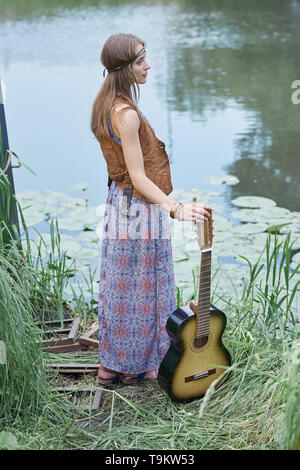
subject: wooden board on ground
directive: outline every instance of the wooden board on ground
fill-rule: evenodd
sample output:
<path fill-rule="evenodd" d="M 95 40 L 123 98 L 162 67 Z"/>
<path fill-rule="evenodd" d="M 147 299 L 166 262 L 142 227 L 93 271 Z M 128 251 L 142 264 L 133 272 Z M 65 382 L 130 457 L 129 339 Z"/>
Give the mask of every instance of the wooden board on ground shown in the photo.
<path fill-rule="evenodd" d="M 87 349 L 87 347 L 83 347 L 79 343 L 75 343 L 76 337 L 78 334 L 80 326 L 80 317 L 76 317 L 72 320 L 72 324 L 70 328 L 65 328 L 46 331 L 44 333 L 48 335 L 52 334 L 53 337 L 43 340 L 37 342 L 38 345 L 42 344 L 42 347 L 50 352 L 60 353 L 61 352 L 68 352 L 82 350 Z M 45 322 L 50 326 L 56 325 L 59 320 L 53 320 L 55 321 Z M 60 335 L 68 333 L 68 336 L 63 337 Z M 70 318 L 66 320 L 62 320 L 69 322 Z"/>
<path fill-rule="evenodd" d="M 46 349 L 48 352 L 59 353 L 69 352 L 84 351 L 88 349 L 88 346 L 75 342 L 77 343 L 69 344 L 60 344 L 47 347 Z"/>
<path fill-rule="evenodd" d="M 94 339 L 91 337 L 99 331 L 99 326 L 95 326 L 89 330 L 83 335 L 78 338 L 78 342 L 81 344 L 83 344 L 92 347 L 96 349 L 99 347 L 99 341 L 95 339 Z"/>
<path fill-rule="evenodd" d="M 69 334 L 71 327 L 68 328 L 58 329 L 43 331 L 43 334 L 48 335 L 53 335 Z"/>
<path fill-rule="evenodd" d="M 58 371 L 59 373 L 64 374 L 93 374 L 93 375 L 98 373 L 98 370 L 99 364 L 69 363 L 66 363 L 62 364 L 49 364 L 48 367 L 49 370 L 53 369 Z"/>
<path fill-rule="evenodd" d="M 99 409 L 101 402 L 102 395 L 103 389 L 101 389 L 97 387 L 87 387 L 81 388 L 77 386 L 72 386 L 68 387 L 57 387 L 55 390 L 62 393 L 72 392 L 73 394 L 83 392 L 93 392 L 93 401 L 91 406 L 87 406 L 83 407 L 83 410 L 88 411 L 91 409 L 92 411 L 97 410 Z"/>
<path fill-rule="evenodd" d="M 68 367 L 69 368 L 80 368 L 97 369 L 99 366 L 99 364 L 91 363 L 93 364 L 83 363 L 79 363 L 73 362 L 75 363 L 51 363 L 48 365 L 49 367 L 59 369 Z"/>
<path fill-rule="evenodd" d="M 61 320 L 50 320 L 48 321 L 44 321 L 36 322 L 37 325 L 41 325 L 50 326 L 60 325 L 61 324 Z M 63 324 L 68 323 L 72 323 L 74 319 L 75 318 L 63 318 Z"/>
<path fill-rule="evenodd" d="M 78 333 L 80 326 L 80 319 L 79 317 L 75 317 L 71 327 L 70 333 L 69 331 L 68 339 L 72 340 L 72 342 L 75 342 L 76 337 Z"/>

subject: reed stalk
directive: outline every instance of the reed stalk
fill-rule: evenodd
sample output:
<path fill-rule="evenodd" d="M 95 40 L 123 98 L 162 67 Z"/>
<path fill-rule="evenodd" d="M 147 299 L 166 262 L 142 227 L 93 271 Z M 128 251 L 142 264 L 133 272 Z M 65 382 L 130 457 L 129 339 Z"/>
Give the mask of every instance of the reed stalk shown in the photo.
<path fill-rule="evenodd" d="M 11 224 L 10 221 L 13 213 L 16 221 L 17 219 L 17 201 L 12 189 L 8 176 L 4 173 L 2 167 L 0 166 L 0 223 L 0 247 L 6 247 L 10 245 L 13 240 L 16 240 L 17 247 L 22 251 L 22 247 L 18 231 L 16 224 Z"/>
<path fill-rule="evenodd" d="M 241 257 L 247 261 L 249 268 L 249 279 L 244 285 L 243 291 L 240 302 L 243 307 L 248 306 L 245 313 L 248 319 L 248 329 L 253 328 L 260 315 L 263 315 L 266 326 L 274 329 L 274 333 L 280 327 L 278 320 L 279 317 L 277 313 L 280 309 L 280 318 L 284 318 L 284 327 L 296 325 L 295 315 L 293 311 L 293 301 L 299 290 L 300 281 L 297 281 L 291 289 L 291 281 L 296 274 L 300 266 L 300 262 L 294 270 L 290 268 L 291 254 L 293 243 L 290 243 L 291 234 L 289 232 L 284 241 L 279 242 L 277 234 L 273 236 L 269 233 L 266 240 L 265 246 L 256 263 L 251 264 L 249 260 L 241 255 Z M 266 262 L 261 264 L 262 253 L 266 253 Z M 274 245 L 272 249 L 272 237 Z"/>
<path fill-rule="evenodd" d="M 48 396 L 48 386 L 46 382 L 45 371 L 42 355 L 36 344 L 39 337 L 38 330 L 34 322 L 33 309 L 26 292 L 23 288 L 23 281 L 20 272 L 23 260 L 19 258 L 19 270 L 16 264 L 17 255 L 15 251 L 12 257 L 6 249 L 5 254 L 0 250 L 0 338 L 6 348 L 6 360 L 0 367 L 0 418 L 6 415 L 13 415 L 15 419 L 20 413 L 28 411 L 37 412 L 40 406 Z"/>

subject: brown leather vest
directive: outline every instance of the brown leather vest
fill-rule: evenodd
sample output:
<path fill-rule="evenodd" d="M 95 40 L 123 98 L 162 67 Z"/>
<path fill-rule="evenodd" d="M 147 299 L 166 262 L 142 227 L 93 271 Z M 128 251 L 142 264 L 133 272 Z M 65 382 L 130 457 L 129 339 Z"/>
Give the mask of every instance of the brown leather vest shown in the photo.
<path fill-rule="evenodd" d="M 152 128 L 142 115 L 138 112 L 140 120 L 139 136 L 144 162 L 145 175 L 167 195 L 172 192 L 173 188 L 171 178 L 170 166 L 168 156 L 165 150 L 165 144 L 157 138 Z M 133 186 L 125 161 L 121 144 L 117 142 L 111 137 L 101 138 L 100 145 L 102 152 L 107 164 L 107 169 L 109 177 L 116 182 L 121 189 L 127 188 L 132 189 L 132 196 L 147 202 L 151 202 Z M 124 97 L 117 95 L 114 101 L 114 105 L 120 102 L 128 102 Z"/>

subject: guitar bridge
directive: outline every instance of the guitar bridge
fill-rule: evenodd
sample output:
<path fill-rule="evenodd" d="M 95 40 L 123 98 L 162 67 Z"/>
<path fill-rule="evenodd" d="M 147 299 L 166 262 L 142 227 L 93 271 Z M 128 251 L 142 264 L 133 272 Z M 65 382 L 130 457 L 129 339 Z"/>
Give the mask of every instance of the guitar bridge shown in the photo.
<path fill-rule="evenodd" d="M 195 381 L 206 377 L 215 373 L 216 373 L 216 368 L 212 368 L 212 369 L 207 370 L 200 373 L 196 374 L 186 377 L 185 378 L 185 382 Z"/>

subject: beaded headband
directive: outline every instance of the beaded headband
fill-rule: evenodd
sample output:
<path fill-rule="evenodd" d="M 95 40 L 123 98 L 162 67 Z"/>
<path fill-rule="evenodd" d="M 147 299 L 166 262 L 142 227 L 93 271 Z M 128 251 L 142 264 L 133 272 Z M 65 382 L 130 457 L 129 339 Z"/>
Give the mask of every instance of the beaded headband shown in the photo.
<path fill-rule="evenodd" d="M 109 70 L 104 68 L 103 73 L 103 77 L 105 77 L 105 72 L 111 73 L 115 71 L 119 70 L 132 63 L 144 52 L 145 52 L 145 47 L 143 47 L 137 54 L 132 61 L 130 61 L 124 64 L 119 66 L 114 69 Z"/>

